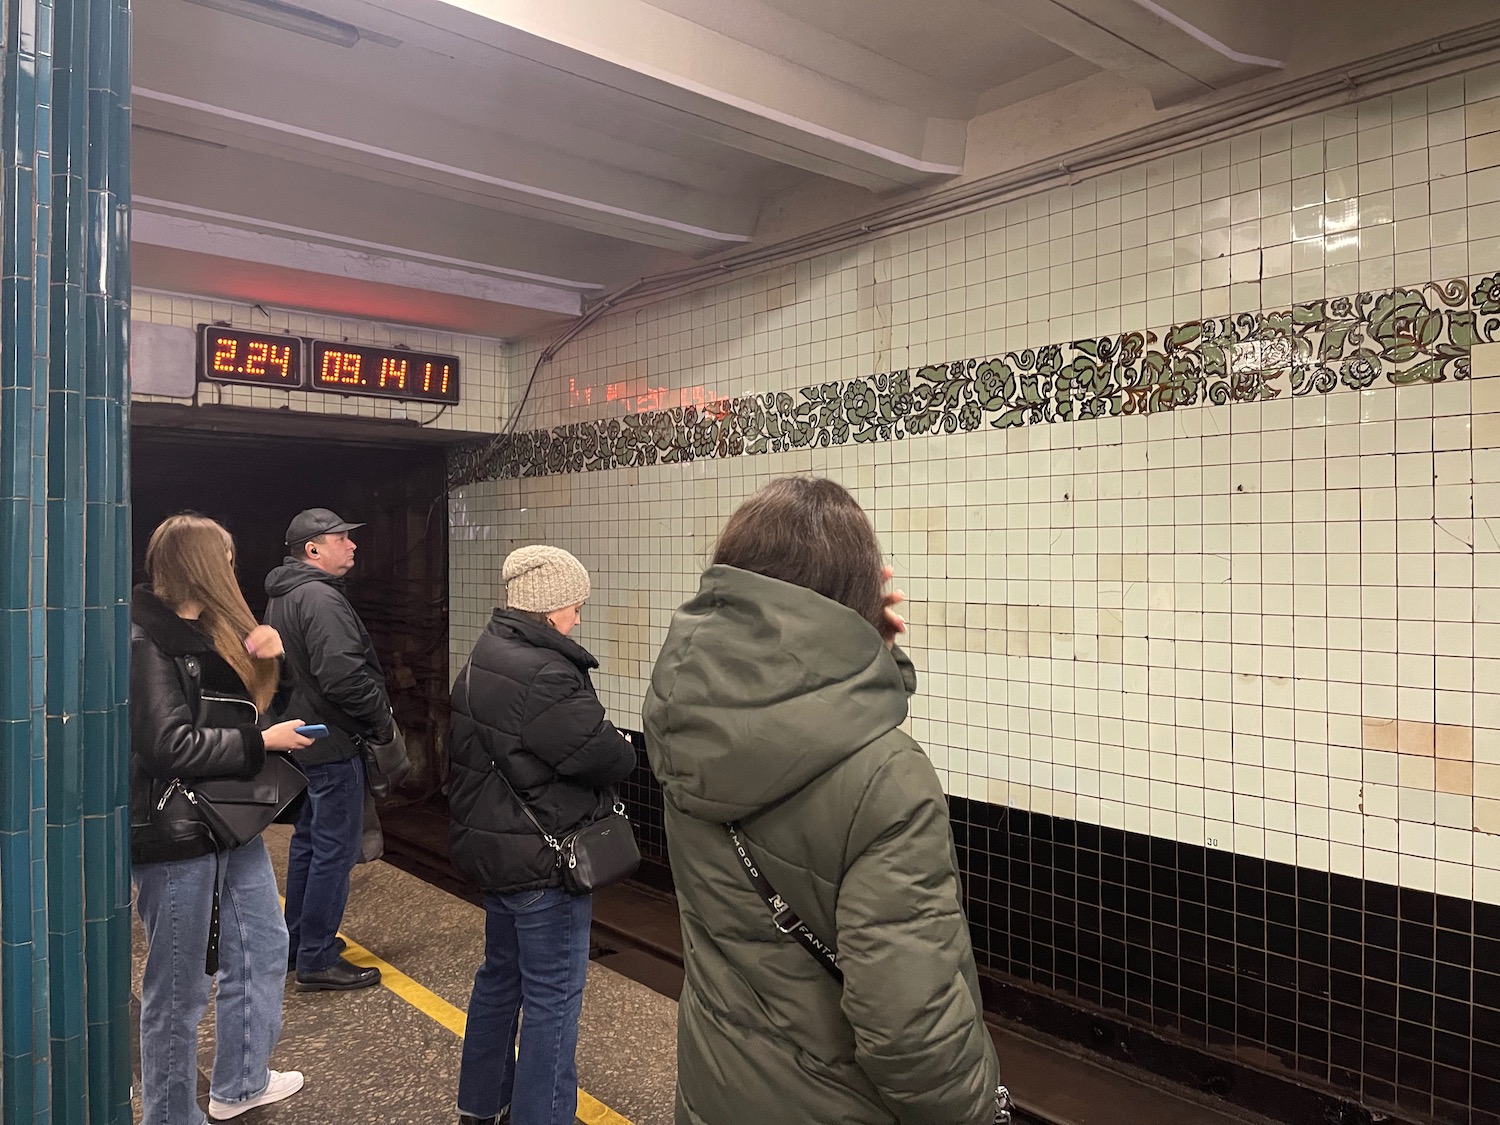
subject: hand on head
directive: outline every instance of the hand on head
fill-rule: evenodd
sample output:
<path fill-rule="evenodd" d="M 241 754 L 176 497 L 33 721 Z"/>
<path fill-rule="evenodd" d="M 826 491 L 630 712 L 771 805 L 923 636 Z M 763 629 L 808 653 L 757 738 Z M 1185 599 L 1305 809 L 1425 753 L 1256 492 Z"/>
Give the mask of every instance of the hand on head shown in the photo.
<path fill-rule="evenodd" d="M 888 648 L 893 648 L 898 635 L 906 632 L 905 618 L 895 611 L 895 607 L 905 600 L 905 593 L 900 590 L 894 590 L 884 594 L 884 608 L 885 624 L 881 631 L 883 637 Z M 888 582 L 893 578 L 894 568 L 885 565 L 882 572 L 884 581 Z"/>
<path fill-rule="evenodd" d="M 253 657 L 259 659 L 272 659 L 282 656 L 284 651 L 282 641 L 278 632 L 271 626 L 261 624 L 248 634 L 244 643 L 247 652 Z"/>

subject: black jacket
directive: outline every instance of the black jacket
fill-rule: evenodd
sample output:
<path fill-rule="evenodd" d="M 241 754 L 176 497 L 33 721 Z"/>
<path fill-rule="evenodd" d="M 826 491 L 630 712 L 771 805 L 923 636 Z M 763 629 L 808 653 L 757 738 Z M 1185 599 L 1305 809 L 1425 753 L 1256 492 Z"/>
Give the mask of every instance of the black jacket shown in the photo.
<path fill-rule="evenodd" d="M 195 623 L 182 619 L 144 585 L 133 592 L 131 615 L 131 838 L 133 863 L 148 863 L 190 858 L 214 851 L 212 839 L 198 820 L 169 821 L 155 812 L 155 805 L 173 780 L 253 776 L 263 766 L 266 752 L 261 732 L 252 724 L 234 727 L 202 727 L 197 724 L 203 692 L 250 700 L 249 694 L 236 672 L 215 651 L 212 640 Z"/>
<path fill-rule="evenodd" d="M 365 627 L 344 594 L 342 581 L 306 563 L 289 557 L 266 577 L 265 588 L 269 598 L 265 621 L 280 632 L 293 685 L 290 699 L 277 715 L 328 725 L 330 736 L 292 754 L 300 767 L 343 761 L 359 754 L 354 734 L 382 741 L 392 730 L 393 720 L 381 666 Z"/>
<path fill-rule="evenodd" d="M 496 610 L 453 689 L 449 803 L 452 819 L 452 857 L 456 866 L 489 893 L 500 893 L 561 885 L 556 856 L 493 771 L 498 768 L 547 830 L 558 838 L 607 812 L 613 800 L 612 786 L 629 775 L 637 762 L 634 749 L 607 719 L 587 673 L 599 663 L 581 646 L 549 628 L 504 610 Z"/>

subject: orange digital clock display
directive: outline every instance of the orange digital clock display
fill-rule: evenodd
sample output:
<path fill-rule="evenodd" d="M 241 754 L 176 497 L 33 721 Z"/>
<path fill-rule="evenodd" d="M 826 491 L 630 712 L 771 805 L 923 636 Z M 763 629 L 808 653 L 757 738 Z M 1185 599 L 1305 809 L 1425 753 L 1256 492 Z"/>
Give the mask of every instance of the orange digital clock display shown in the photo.
<path fill-rule="evenodd" d="M 303 385 L 303 341 L 297 337 L 260 333 L 212 325 L 202 325 L 200 344 L 200 377 L 211 381 L 277 387 L 282 389 L 299 388 Z"/>
<path fill-rule="evenodd" d="M 314 340 L 312 346 L 312 388 L 338 393 L 388 397 L 407 400 L 454 404 L 459 401 L 459 360 L 452 356 L 422 353 L 400 349 L 329 343 Z"/>

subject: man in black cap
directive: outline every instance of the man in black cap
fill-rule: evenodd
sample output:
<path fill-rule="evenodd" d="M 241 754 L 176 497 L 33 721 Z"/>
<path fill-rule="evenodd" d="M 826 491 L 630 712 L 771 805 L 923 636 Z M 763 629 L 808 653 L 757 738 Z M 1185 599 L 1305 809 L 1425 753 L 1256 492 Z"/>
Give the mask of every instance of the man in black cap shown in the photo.
<path fill-rule="evenodd" d="M 360 855 L 366 773 L 358 739 L 382 742 L 390 739 L 394 726 L 383 673 L 367 631 L 343 591 L 342 577 L 353 567 L 356 546 L 347 533 L 365 525 L 346 521 L 326 508 L 311 508 L 296 515 L 286 531 L 288 557 L 266 578 L 266 621 L 280 632 L 294 686 L 285 712 L 328 727 L 328 736 L 293 754 L 308 778 L 307 799 L 296 825 L 289 852 L 285 912 L 290 941 L 290 959 L 298 990 L 350 990 L 377 984 L 380 970 L 355 966 L 341 956 L 343 942 L 336 937 L 347 901 L 350 874 Z"/>

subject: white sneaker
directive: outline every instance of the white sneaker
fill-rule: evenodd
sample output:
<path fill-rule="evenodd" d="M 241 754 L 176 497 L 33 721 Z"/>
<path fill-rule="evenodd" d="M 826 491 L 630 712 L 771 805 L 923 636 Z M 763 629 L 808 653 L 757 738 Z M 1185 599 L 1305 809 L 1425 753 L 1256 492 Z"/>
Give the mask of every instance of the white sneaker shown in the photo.
<path fill-rule="evenodd" d="M 284 1100 L 299 1091 L 304 1086 L 304 1075 L 299 1071 L 280 1072 L 270 1070 L 268 1086 L 260 1095 L 238 1102 L 226 1103 L 210 1097 L 208 1111 L 209 1116 L 217 1121 L 229 1120 L 255 1108 Z"/>

